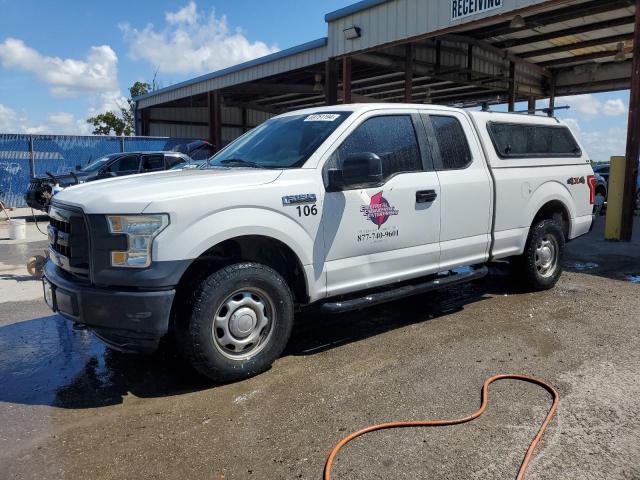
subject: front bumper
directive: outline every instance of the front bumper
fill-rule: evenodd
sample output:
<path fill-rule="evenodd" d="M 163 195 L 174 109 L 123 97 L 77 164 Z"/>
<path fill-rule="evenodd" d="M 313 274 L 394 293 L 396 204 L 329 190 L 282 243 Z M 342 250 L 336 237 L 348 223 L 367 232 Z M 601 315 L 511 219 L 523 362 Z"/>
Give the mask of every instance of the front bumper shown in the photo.
<path fill-rule="evenodd" d="M 121 290 L 114 288 L 97 288 L 73 280 L 56 266 L 49 259 L 44 266 L 44 282 L 45 293 L 51 293 L 47 302 L 52 309 L 68 319 L 87 326 L 109 345 L 119 350 L 143 353 L 154 351 L 158 346 L 160 339 L 168 332 L 171 307 L 175 294 L 175 289 L 147 291 Z"/>

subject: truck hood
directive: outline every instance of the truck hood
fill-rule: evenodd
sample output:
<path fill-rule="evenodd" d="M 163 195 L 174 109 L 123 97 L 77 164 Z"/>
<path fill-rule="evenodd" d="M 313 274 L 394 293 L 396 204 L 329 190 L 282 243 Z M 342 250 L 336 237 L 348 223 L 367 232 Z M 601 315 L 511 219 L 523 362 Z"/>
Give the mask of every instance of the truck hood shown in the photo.
<path fill-rule="evenodd" d="M 80 207 L 88 214 L 117 213 L 141 213 L 152 202 L 161 200 L 166 201 L 179 198 L 200 197 L 211 194 L 246 189 L 275 181 L 283 170 L 244 168 L 217 168 L 170 171 L 134 175 L 90 182 L 70 187 L 55 195 L 54 200 L 63 203 Z"/>

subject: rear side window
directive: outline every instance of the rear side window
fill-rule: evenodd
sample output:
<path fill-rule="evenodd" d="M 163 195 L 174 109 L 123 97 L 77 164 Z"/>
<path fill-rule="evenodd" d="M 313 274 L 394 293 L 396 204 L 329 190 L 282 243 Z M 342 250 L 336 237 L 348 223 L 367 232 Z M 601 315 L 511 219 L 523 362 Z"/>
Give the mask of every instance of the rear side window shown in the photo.
<path fill-rule="evenodd" d="M 380 157 L 382 161 L 383 176 L 384 180 L 398 173 L 419 171 L 423 170 L 423 166 L 417 139 L 411 116 L 407 115 L 390 115 L 369 118 L 356 128 L 334 153 L 327 162 L 330 169 L 341 165 L 345 158 L 352 154 L 369 152 L 374 153 Z"/>
<path fill-rule="evenodd" d="M 170 169 L 176 165 L 186 162 L 185 161 L 182 157 L 175 156 L 171 156 L 167 155 L 166 157 L 165 155 L 166 169 Z"/>
<path fill-rule="evenodd" d="M 472 159 L 471 154 L 464 131 L 460 123 L 455 117 L 448 116 L 429 115 L 440 153 L 441 162 L 442 164 L 440 170 L 464 169 L 471 163 Z"/>
<path fill-rule="evenodd" d="M 143 157 L 142 167 L 144 172 L 160 171 L 165 169 L 164 155 L 151 155 Z"/>
<path fill-rule="evenodd" d="M 493 122 L 488 122 L 487 127 L 497 153 L 502 158 L 522 158 L 533 157 L 537 158 L 580 157 L 582 153 L 572 134 L 568 128 L 560 125 L 556 126 L 546 125 L 517 124 Z"/>

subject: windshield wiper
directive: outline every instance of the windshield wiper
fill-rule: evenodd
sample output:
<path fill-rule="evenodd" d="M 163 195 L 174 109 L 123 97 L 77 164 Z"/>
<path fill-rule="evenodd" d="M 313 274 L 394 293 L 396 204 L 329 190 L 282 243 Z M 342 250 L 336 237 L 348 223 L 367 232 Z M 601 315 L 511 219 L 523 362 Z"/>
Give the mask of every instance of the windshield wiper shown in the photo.
<path fill-rule="evenodd" d="M 246 166 L 254 168 L 260 168 L 262 169 L 267 168 L 257 163 L 242 159 L 238 158 L 232 158 L 230 159 L 226 159 L 220 160 L 219 164 L 237 164 Z"/>

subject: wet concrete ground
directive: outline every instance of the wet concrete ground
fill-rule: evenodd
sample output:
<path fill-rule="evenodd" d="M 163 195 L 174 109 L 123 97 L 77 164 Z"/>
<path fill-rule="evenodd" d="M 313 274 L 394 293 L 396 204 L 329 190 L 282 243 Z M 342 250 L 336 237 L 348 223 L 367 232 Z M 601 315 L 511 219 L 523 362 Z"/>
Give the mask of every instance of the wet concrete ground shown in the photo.
<path fill-rule="evenodd" d="M 351 431 L 378 421 L 459 417 L 478 408 L 481 383 L 489 375 L 512 372 L 534 374 L 554 383 L 562 397 L 560 409 L 536 455 L 527 478 L 640 479 L 640 415 L 636 407 L 640 392 L 640 286 L 626 279 L 640 273 L 640 234 L 632 245 L 600 241 L 602 218 L 597 231 L 568 245 L 566 272 L 555 290 L 539 293 L 522 292 L 513 282 L 502 265 L 493 267 L 490 276 L 480 282 L 355 313 L 322 318 L 311 314 L 300 315 L 287 352 L 267 373 L 242 382 L 216 387 L 193 372 L 170 350 L 148 357 L 123 355 L 107 349 L 86 330 L 77 330 L 43 305 L 38 283 L 23 277 L 22 262 L 45 246 L 41 240 L 22 245 L 0 244 L 0 470 L 0 478 L 152 478 L 261 479 L 320 478 L 326 454 L 339 439 Z M 504 380 L 492 386 L 489 412 L 470 424 L 447 428 L 383 431 L 356 440 L 339 456 L 334 472 L 335 478 L 363 479 L 392 478 L 499 479 L 512 478 L 550 403 L 545 392 L 529 385 Z"/>

